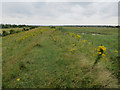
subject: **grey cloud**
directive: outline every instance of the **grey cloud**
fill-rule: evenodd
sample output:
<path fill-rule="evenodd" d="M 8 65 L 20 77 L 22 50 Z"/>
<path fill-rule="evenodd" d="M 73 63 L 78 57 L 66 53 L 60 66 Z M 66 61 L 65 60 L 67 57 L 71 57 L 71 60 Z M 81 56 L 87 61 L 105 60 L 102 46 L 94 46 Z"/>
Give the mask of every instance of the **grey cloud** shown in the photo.
<path fill-rule="evenodd" d="M 20 3 L 16 2 L 6 3 L 4 1 L 3 6 L 3 21 L 7 23 L 7 22 L 16 23 L 22 23 L 20 22 L 27 24 L 103 24 L 117 24 L 117 12 L 118 14 L 117 7 L 117 3 L 113 2 L 102 3 L 90 2 L 54 2 L 18 2 Z M 101 20 L 105 19 L 104 20 L 104 21 Z"/>
<path fill-rule="evenodd" d="M 27 16 L 32 15 L 32 13 L 30 9 L 31 9 L 30 5 L 31 7 L 30 3 L 27 3 L 23 2 L 25 3 L 21 2 L 18 3 L 14 2 L 5 2 L 7 3 L 3 3 L 2 6 L 2 11 L 3 15 L 8 16 L 13 16 L 14 18 L 14 16 L 18 17 L 20 15 L 24 15 L 23 14 Z M 18 16 L 16 16 L 17 14 Z"/>

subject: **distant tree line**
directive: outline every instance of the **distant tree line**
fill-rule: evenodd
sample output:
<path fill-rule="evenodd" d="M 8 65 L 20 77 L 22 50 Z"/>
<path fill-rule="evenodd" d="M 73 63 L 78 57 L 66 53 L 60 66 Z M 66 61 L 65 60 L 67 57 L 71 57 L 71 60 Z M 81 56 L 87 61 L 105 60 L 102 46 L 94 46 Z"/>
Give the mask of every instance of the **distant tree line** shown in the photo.
<path fill-rule="evenodd" d="M 120 28 L 120 26 L 116 26 L 104 25 L 62 25 L 61 27 L 105 27 L 116 28 Z M 60 27 L 59 26 L 56 26 L 56 27 Z M 55 26 L 54 26 L 54 27 L 55 27 Z"/>
<path fill-rule="evenodd" d="M 16 33 L 19 33 L 23 31 L 29 31 L 30 29 L 34 29 L 32 28 L 24 28 L 21 30 L 14 30 L 12 29 L 8 32 L 4 30 L 3 30 L 1 35 L 0 33 L 0 36 L 5 36 Z"/>
<path fill-rule="evenodd" d="M 22 31 L 18 30 L 15 30 L 11 29 L 9 32 L 5 31 L 1 31 L 4 33 L 1 34 L 0 32 L 0 36 L 6 36 L 10 34 L 18 33 L 24 31 L 30 31 L 28 30 L 33 29 L 37 27 L 41 27 L 39 26 L 25 25 L 18 25 L 12 24 L 14 25 L 10 24 L 0 24 L 0 28 L 19 28 L 23 28 Z M 55 26 L 48 26 L 51 28 L 57 28 L 59 30 L 63 29 L 61 28 L 64 27 L 107 27 L 116 28 L 120 28 L 120 26 L 116 26 L 104 25 L 64 25 L 60 26 L 59 25 Z M 40 26 L 43 27 L 49 27 L 47 26 Z"/>
<path fill-rule="evenodd" d="M 24 28 L 23 27 L 22 31 L 18 30 L 17 31 L 12 29 L 8 32 L 4 30 L 3 32 L 2 30 L 2 35 L 0 36 L 5 36 L 16 33 L 19 33 L 23 31 L 29 31 L 31 29 L 26 28 L 28 29 Z"/>
<path fill-rule="evenodd" d="M 28 30 L 33 29 L 39 26 L 35 26 L 25 25 L 18 25 L 4 24 L 0 24 L 0 28 L 22 28 L 22 30 L 14 30 L 12 29 L 8 32 L 4 30 L 2 31 L 2 35 L 0 32 L 0 36 L 5 36 L 16 33 L 19 33 L 23 31 L 30 31 Z"/>
<path fill-rule="evenodd" d="M 65 27 L 63 26 L 68 27 L 109 27 L 116 28 L 120 27 L 120 26 L 116 25 L 117 26 L 105 25 L 56 25 L 52 26 L 48 26 L 52 28 L 59 27 Z M 39 27 L 39 26 L 31 25 L 22 25 L 8 24 L 0 24 L 0 28 L 19 28 L 28 27 L 32 29 L 37 28 L 35 27 Z M 49 27 L 47 26 L 41 26 L 42 27 Z"/>
<path fill-rule="evenodd" d="M 103 27 L 116 28 L 120 28 L 120 26 L 118 25 L 114 26 L 108 25 L 59 25 L 49 26 L 51 25 L 48 26 L 44 25 L 46 26 L 41 25 L 43 26 L 40 25 L 40 27 L 48 27 L 52 28 L 63 27 Z"/>
<path fill-rule="evenodd" d="M 14 25 L 10 24 L 0 24 L 0 28 L 18 28 L 29 27 L 30 29 L 34 29 L 35 28 L 39 26 L 26 25 L 18 25 L 12 24 Z"/>

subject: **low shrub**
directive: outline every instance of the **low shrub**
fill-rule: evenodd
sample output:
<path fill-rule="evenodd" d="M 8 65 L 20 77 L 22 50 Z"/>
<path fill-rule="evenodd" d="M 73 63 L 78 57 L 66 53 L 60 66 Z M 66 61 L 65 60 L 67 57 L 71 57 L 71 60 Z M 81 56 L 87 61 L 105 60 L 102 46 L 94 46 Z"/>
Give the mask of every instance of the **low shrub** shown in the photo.
<path fill-rule="evenodd" d="M 34 27 L 30 27 L 30 29 L 35 29 L 37 27 L 32 26 Z"/>
<path fill-rule="evenodd" d="M 54 26 L 50 26 L 50 28 L 57 28 Z"/>
<path fill-rule="evenodd" d="M 29 29 L 24 30 L 27 31 L 29 31 Z"/>
<path fill-rule="evenodd" d="M 15 30 L 10 30 L 10 34 L 12 34 L 16 33 Z"/>
<path fill-rule="evenodd" d="M 3 31 L 2 36 L 6 36 L 10 34 L 6 31 Z"/>
<path fill-rule="evenodd" d="M 22 31 L 29 31 L 28 27 L 26 30 L 24 27 Z"/>
<path fill-rule="evenodd" d="M 25 31 L 25 29 L 24 27 L 22 31 Z"/>
<path fill-rule="evenodd" d="M 16 33 L 20 33 L 22 31 L 16 31 Z"/>

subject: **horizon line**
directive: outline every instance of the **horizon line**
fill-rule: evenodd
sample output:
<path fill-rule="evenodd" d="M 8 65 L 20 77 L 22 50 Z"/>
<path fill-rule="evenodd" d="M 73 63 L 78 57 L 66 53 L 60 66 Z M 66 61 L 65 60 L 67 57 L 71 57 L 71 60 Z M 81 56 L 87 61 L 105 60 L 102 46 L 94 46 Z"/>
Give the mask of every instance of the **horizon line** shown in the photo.
<path fill-rule="evenodd" d="M 116 24 L 16 24 L 4 23 L 0 23 L 2 24 L 6 25 L 4 24 L 17 25 L 29 25 L 42 26 L 70 26 L 68 25 L 75 26 L 120 26 L 120 25 Z"/>

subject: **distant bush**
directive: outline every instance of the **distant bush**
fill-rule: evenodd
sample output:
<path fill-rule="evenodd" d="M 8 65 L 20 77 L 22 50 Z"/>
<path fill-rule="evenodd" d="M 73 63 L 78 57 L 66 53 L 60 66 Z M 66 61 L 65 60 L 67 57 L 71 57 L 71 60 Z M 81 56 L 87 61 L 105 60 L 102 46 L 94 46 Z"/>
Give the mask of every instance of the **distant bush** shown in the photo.
<path fill-rule="evenodd" d="M 3 31 L 2 36 L 6 36 L 10 34 L 6 31 Z"/>
<path fill-rule="evenodd" d="M 29 31 L 29 29 L 22 28 L 24 29 L 21 31 Z"/>
<path fill-rule="evenodd" d="M 16 33 L 15 30 L 10 30 L 10 34 L 12 34 Z"/>
<path fill-rule="evenodd" d="M 26 29 L 26 31 L 29 31 L 29 29 Z"/>
<path fill-rule="evenodd" d="M 50 26 L 50 28 L 57 28 L 54 26 Z"/>
<path fill-rule="evenodd" d="M 30 27 L 30 29 L 35 29 L 37 27 L 32 26 L 34 27 Z"/>
<path fill-rule="evenodd" d="M 25 31 L 25 29 L 24 27 L 22 31 Z"/>
<path fill-rule="evenodd" d="M 16 33 L 20 33 L 22 31 L 16 31 Z"/>

